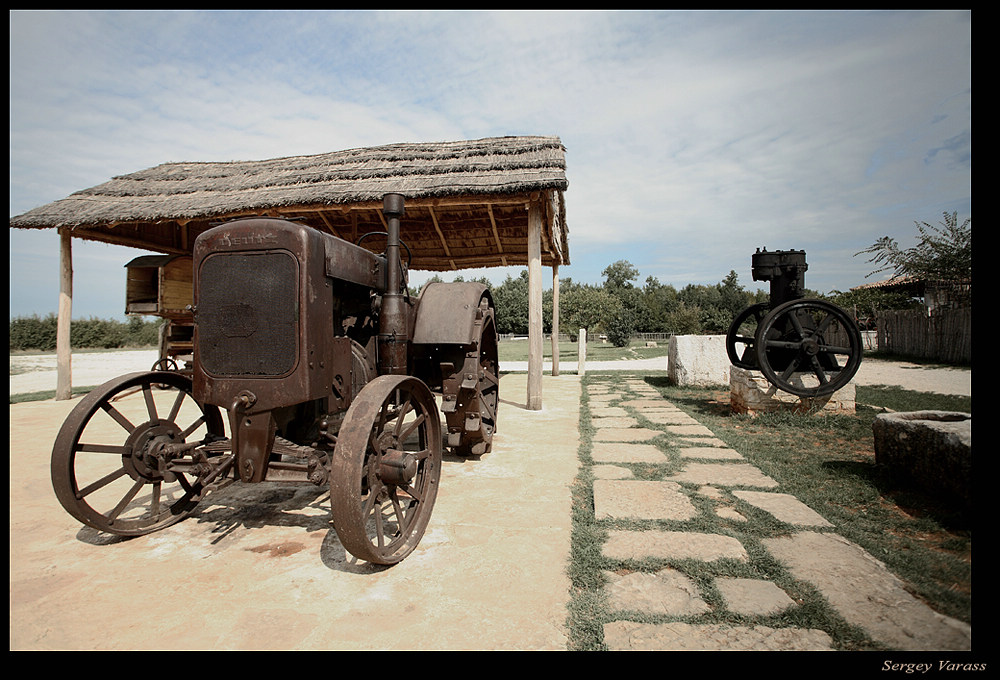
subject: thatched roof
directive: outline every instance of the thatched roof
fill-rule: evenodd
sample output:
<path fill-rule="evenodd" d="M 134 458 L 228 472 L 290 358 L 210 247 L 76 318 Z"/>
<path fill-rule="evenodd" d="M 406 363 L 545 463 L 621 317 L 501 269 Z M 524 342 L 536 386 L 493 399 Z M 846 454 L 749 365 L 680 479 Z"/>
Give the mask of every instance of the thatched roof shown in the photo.
<path fill-rule="evenodd" d="M 543 208 L 542 263 L 569 264 L 563 193 L 568 187 L 565 170 L 565 149 L 558 137 L 520 136 L 443 143 L 399 144 L 261 161 L 168 163 L 113 179 L 10 219 L 11 228 L 72 228 L 73 236 L 168 253 L 190 252 L 197 234 L 227 218 L 252 214 L 279 216 L 300 221 L 351 241 L 365 232 L 383 230 L 380 208 L 383 194 L 395 191 L 406 196 L 406 215 L 402 223 L 402 237 L 413 252 L 413 268 L 435 270 L 526 264 L 527 204 L 537 201 Z"/>

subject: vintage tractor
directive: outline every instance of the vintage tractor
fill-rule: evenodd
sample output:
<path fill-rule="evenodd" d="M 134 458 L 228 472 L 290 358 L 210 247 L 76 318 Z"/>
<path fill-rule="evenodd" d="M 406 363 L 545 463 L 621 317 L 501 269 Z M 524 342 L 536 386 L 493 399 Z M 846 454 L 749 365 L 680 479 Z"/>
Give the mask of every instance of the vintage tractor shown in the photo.
<path fill-rule="evenodd" d="M 445 444 L 461 456 L 475 456 L 489 451 L 497 420 L 498 394 L 497 340 L 493 302 L 489 289 L 478 283 L 432 283 L 413 300 L 407 290 L 408 249 L 399 237 L 405 202 L 400 194 L 384 196 L 385 250 L 380 254 L 295 222 L 271 218 L 245 218 L 214 227 L 197 237 L 193 257 L 193 370 L 137 373 L 113 379 L 85 396 L 63 424 L 53 447 L 51 474 L 57 498 L 71 515 L 94 530 L 132 537 L 162 529 L 188 516 L 207 493 L 232 483 L 297 482 L 329 486 L 334 527 L 345 549 L 360 560 L 391 565 L 408 555 L 422 538 L 436 500 Z"/>
<path fill-rule="evenodd" d="M 753 281 L 770 281 L 770 300 L 766 303 L 757 303 L 745 309 L 735 318 L 728 331 L 726 341 L 727 353 L 733 365 L 750 370 L 759 370 L 773 386 L 797 396 L 814 397 L 829 395 L 847 385 L 856 373 L 862 359 L 863 349 L 860 330 L 854 319 L 843 309 L 826 300 L 804 298 L 806 262 L 804 251 L 771 251 L 758 249 L 751 260 Z"/>

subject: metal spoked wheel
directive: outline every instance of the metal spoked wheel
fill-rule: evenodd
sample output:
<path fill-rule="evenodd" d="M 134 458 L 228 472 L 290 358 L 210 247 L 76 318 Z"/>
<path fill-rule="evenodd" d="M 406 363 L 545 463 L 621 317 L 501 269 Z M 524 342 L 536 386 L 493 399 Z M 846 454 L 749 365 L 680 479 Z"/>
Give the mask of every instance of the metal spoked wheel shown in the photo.
<path fill-rule="evenodd" d="M 464 457 L 483 455 L 491 450 L 492 438 L 497 426 L 497 411 L 499 403 L 499 370 L 497 339 L 494 310 L 490 307 L 488 299 L 482 298 L 476 323 L 479 331 L 477 344 L 474 349 L 477 359 L 476 375 L 464 377 L 459 399 L 471 399 L 471 408 L 459 410 L 459 416 L 468 422 L 455 423 L 462 430 L 462 437 L 458 446 L 454 448 L 454 453 Z M 478 423 L 472 424 L 473 418 L 478 418 Z"/>
<path fill-rule="evenodd" d="M 202 486 L 184 474 L 166 470 L 163 446 L 224 436 L 223 420 L 217 407 L 200 405 L 193 398 L 190 378 L 175 372 L 152 372 L 126 375 L 107 382 L 84 397 L 64 423 L 55 441 L 51 462 L 51 477 L 56 496 L 68 513 L 89 527 L 121 536 L 138 536 L 156 531 L 179 521 L 191 513 L 203 494 Z"/>
<path fill-rule="evenodd" d="M 798 396 L 812 397 L 830 394 L 847 385 L 854 376 L 862 360 L 863 348 L 860 332 L 856 323 L 844 310 L 831 303 L 816 299 L 802 299 L 784 303 L 771 311 L 760 323 L 755 340 L 757 361 L 761 371 L 769 382 L 782 390 Z"/>
<path fill-rule="evenodd" d="M 162 357 L 155 362 L 150 370 L 157 371 L 172 371 L 176 372 L 180 370 L 177 363 L 172 357 Z"/>
<path fill-rule="evenodd" d="M 419 542 L 427 526 L 437 494 L 442 462 L 442 440 L 440 416 L 432 393 L 420 379 L 406 376 L 387 375 L 375 378 L 362 389 L 353 402 L 340 429 L 331 461 L 331 502 L 334 526 L 344 548 L 357 558 L 376 564 L 395 564 L 410 554 Z"/>
<path fill-rule="evenodd" d="M 735 318 L 728 331 L 726 341 L 727 353 L 732 364 L 737 367 L 752 370 L 757 369 L 756 356 L 754 349 L 755 336 L 762 320 L 769 310 L 769 303 L 757 303 L 745 309 Z"/>

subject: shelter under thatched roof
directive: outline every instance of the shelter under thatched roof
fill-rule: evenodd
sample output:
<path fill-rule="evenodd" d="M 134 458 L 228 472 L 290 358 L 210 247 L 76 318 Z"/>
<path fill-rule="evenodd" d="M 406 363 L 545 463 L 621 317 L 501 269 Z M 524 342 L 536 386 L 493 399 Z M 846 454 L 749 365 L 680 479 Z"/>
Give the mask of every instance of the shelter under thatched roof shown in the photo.
<path fill-rule="evenodd" d="M 542 211 L 541 254 L 543 265 L 569 264 L 563 193 L 566 188 L 565 149 L 558 137 L 520 136 L 440 143 L 409 143 L 260 161 L 167 163 L 123 176 L 11 218 L 12 228 L 70 228 L 74 237 L 168 253 L 190 253 L 197 235 L 222 220 L 245 215 L 270 215 L 303 221 L 310 226 L 352 241 L 365 232 L 384 230 L 381 213 L 382 195 L 393 192 L 406 196 L 406 212 L 400 235 L 413 252 L 413 269 L 438 270 L 527 264 L 527 206 L 534 202 Z"/>
<path fill-rule="evenodd" d="M 72 305 L 72 237 L 138 248 L 170 255 L 191 253 L 197 236 L 221 221 L 252 214 L 294 219 L 352 242 L 365 233 L 385 231 L 381 201 L 386 192 L 405 195 L 405 213 L 399 231 L 412 256 L 410 268 L 435 271 L 527 264 L 529 274 L 529 353 L 527 409 L 541 409 L 542 335 L 542 264 L 553 269 L 553 375 L 558 375 L 558 267 L 570 263 L 563 193 L 567 188 L 564 148 L 558 137 L 514 136 L 455 142 L 392 145 L 261 161 L 168 163 L 111 180 L 10 219 L 11 228 L 58 229 L 60 234 L 60 296 L 57 341 L 57 399 L 71 398 L 70 320 Z M 370 239 L 365 246 L 379 251 L 378 239 Z"/>

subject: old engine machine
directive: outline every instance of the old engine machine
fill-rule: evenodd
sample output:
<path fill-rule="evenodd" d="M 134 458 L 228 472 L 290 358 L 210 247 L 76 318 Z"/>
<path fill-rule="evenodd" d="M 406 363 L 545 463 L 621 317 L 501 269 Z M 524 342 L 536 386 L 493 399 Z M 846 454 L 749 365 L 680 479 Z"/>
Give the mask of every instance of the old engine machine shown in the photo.
<path fill-rule="evenodd" d="M 863 348 L 859 326 L 845 310 L 827 301 L 804 298 L 806 262 L 805 251 L 771 251 L 758 249 L 752 259 L 752 280 L 770 282 L 770 301 L 747 307 L 735 318 L 728 331 L 726 342 L 727 353 L 733 365 L 750 370 L 759 370 L 773 386 L 797 396 L 814 397 L 831 394 L 849 383 L 856 373 L 862 360 Z"/>
<path fill-rule="evenodd" d="M 387 244 L 381 254 L 297 223 L 275 218 L 243 218 L 211 228 L 196 239 L 193 257 L 193 371 L 154 371 L 126 375 L 107 382 L 84 397 L 64 423 L 52 448 L 51 477 L 58 500 L 73 517 L 95 530 L 133 537 L 162 529 L 188 517 L 207 493 L 233 483 L 292 482 L 329 486 L 334 527 L 345 549 L 357 558 L 376 564 L 395 564 L 418 545 L 430 518 L 438 490 L 444 445 L 466 457 L 488 452 L 497 423 L 498 391 L 497 333 L 491 292 L 474 282 L 429 283 L 414 300 L 407 293 L 408 246 L 399 239 L 404 196 L 388 193 L 382 202 L 387 231 L 371 233 Z"/>

